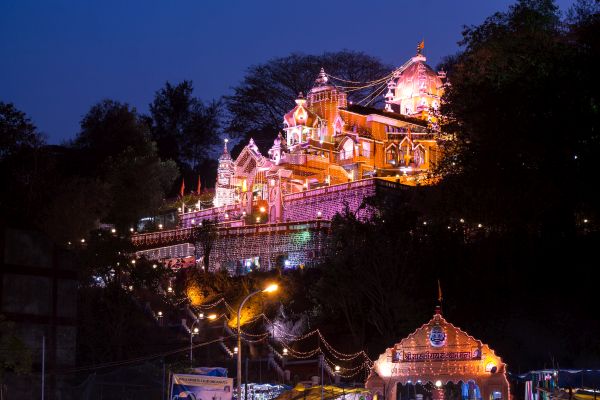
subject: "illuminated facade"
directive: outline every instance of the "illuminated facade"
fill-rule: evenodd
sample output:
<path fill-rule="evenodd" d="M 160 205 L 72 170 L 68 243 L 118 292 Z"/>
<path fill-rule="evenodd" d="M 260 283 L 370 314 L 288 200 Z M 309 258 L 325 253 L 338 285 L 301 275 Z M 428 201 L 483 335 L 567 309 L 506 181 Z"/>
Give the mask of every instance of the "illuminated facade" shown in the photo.
<path fill-rule="evenodd" d="M 269 222 L 286 222 L 282 202 L 285 195 L 302 192 L 358 180 L 376 178 L 391 180 L 408 186 L 431 183 L 431 171 L 441 157 L 439 142 L 444 137 L 437 128 L 436 114 L 443 89 L 442 77 L 425 64 L 426 59 L 419 50 L 418 54 L 390 75 L 385 110 L 349 104 L 344 90 L 333 83 L 322 68 L 313 87 L 305 98 L 301 92 L 295 101 L 296 106 L 283 116 L 283 133 L 278 134 L 265 157 L 251 139 L 236 159 L 232 160 L 226 148 L 220 158 L 216 188 L 215 207 L 229 206 L 231 210 L 228 215 L 240 214 L 249 215 L 256 211 L 256 207 L 266 207 Z"/>
<path fill-rule="evenodd" d="M 180 215 L 180 229 L 192 228 L 205 220 L 217 221 L 222 229 L 237 228 L 257 224 L 281 224 L 288 225 L 305 221 L 328 220 L 348 206 L 362 218 L 370 216 L 370 210 L 360 207 L 366 197 L 436 182 L 431 173 L 441 157 L 440 143 L 445 137 L 438 129 L 436 113 L 443 90 L 443 76 L 436 73 L 425 63 L 426 59 L 421 53 L 421 49 L 406 63 L 378 81 L 387 91 L 384 110 L 349 103 L 344 87 L 333 84 L 335 78 L 320 70 L 313 86 L 305 96 L 300 92 L 295 101 L 295 106 L 282 117 L 282 131 L 275 136 L 272 146 L 264 156 L 251 138 L 234 161 L 229 153 L 226 142 L 219 160 L 213 208 L 184 210 Z M 290 250 L 284 255 L 292 267 L 303 264 L 320 252 L 301 250 L 290 242 Z M 287 252 L 280 246 L 277 254 L 262 255 L 261 265 L 272 265 L 272 260 Z M 229 260 L 226 255 L 221 255 L 214 260 Z M 258 255 L 248 254 L 244 259 L 253 259 Z M 221 268 L 223 264 L 216 263 L 214 268 Z"/>
<path fill-rule="evenodd" d="M 385 351 L 375 362 L 365 386 L 369 390 L 379 398 L 415 398 L 414 394 L 420 390 L 431 392 L 433 400 L 441 400 L 445 398 L 445 393 L 454 392 L 451 397 L 478 400 L 510 399 L 509 386 L 506 374 L 506 366 L 488 345 L 474 338 L 445 320 L 438 309 L 432 319 L 401 341 Z"/>

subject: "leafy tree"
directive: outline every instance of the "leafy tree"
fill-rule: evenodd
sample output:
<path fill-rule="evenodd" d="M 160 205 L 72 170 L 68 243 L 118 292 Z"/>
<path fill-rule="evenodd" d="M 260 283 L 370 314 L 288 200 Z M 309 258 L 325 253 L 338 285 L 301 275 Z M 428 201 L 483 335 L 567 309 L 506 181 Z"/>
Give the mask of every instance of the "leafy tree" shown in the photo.
<path fill-rule="evenodd" d="M 193 85 L 191 81 L 184 81 L 176 85 L 167 82 L 163 88 L 156 92 L 154 100 L 150 105 L 150 120 L 152 135 L 158 146 L 160 157 L 174 160 L 183 171 L 187 169 L 198 172 L 202 162 L 210 158 L 215 147 L 219 142 L 221 104 L 215 101 L 206 104 L 199 99 L 193 96 Z"/>
<path fill-rule="evenodd" d="M 97 230 L 91 232 L 85 244 L 76 251 L 80 265 L 80 280 L 84 286 L 98 286 L 105 287 L 114 286 L 121 288 L 131 286 L 136 289 L 146 288 L 155 290 L 160 281 L 170 276 L 170 270 L 159 263 L 153 262 L 145 258 L 134 258 L 135 249 L 128 234 L 118 232 L 112 233 L 105 230 Z"/>
<path fill-rule="evenodd" d="M 141 217 L 156 212 L 162 203 L 166 192 L 171 186 L 178 174 L 177 168 L 174 162 L 161 160 L 158 156 L 156 146 L 152 141 L 147 127 L 135 110 L 127 105 L 110 100 L 105 100 L 92 107 L 82 121 L 82 129 L 72 145 L 78 152 L 79 159 L 83 166 L 84 173 L 92 177 L 99 177 L 108 187 L 110 202 L 107 212 L 107 220 L 118 225 L 119 229 L 127 229 Z"/>
<path fill-rule="evenodd" d="M 350 81 L 363 82 L 378 79 L 389 73 L 393 69 L 377 59 L 360 52 L 344 50 L 339 52 L 327 53 L 320 55 L 307 55 L 295 53 L 285 57 L 272 59 L 263 64 L 251 66 L 242 82 L 234 88 L 234 94 L 225 98 L 227 108 L 229 113 L 226 131 L 231 137 L 241 137 L 244 146 L 251 136 L 263 151 L 269 148 L 278 131 L 281 130 L 283 115 L 291 109 L 299 92 L 306 92 L 312 88 L 321 67 L 329 74 Z M 349 94 L 349 100 L 359 100 L 365 97 L 365 91 L 357 91 Z"/>
<path fill-rule="evenodd" d="M 444 129 L 457 139 L 446 148 L 447 157 L 441 168 L 445 175 L 444 190 L 453 190 L 448 206 L 456 216 L 460 215 L 491 224 L 500 229 L 517 228 L 563 232 L 575 229 L 576 224 L 581 223 L 582 215 L 597 215 L 598 196 L 589 183 L 598 170 L 595 161 L 600 153 L 598 86 L 589 82 L 598 61 L 598 35 L 585 34 L 593 26 L 598 27 L 598 14 L 586 15 L 580 7 L 579 25 L 568 26 L 561 21 L 556 5 L 550 0 L 520 0 L 505 12 L 493 14 L 482 25 L 464 28 L 462 43 L 463 51 L 448 61 L 450 87 L 446 91 L 442 113 L 449 117 Z"/>
<path fill-rule="evenodd" d="M 26 115 L 20 111 L 11 103 L 0 102 L 0 161 L 17 153 L 25 148 L 33 149 L 38 148 L 44 144 L 44 138 L 38 131 L 36 127 Z"/>
<path fill-rule="evenodd" d="M 92 106 L 81 122 L 81 130 L 71 144 L 78 152 L 79 156 L 76 161 L 80 166 L 80 173 L 93 176 L 101 176 L 105 173 L 109 159 L 114 158 L 127 151 L 133 156 L 144 155 L 151 151 L 148 144 L 151 140 L 150 133 L 135 109 L 127 104 L 107 99 Z"/>
<path fill-rule="evenodd" d="M 358 220 L 355 215 L 347 210 L 344 214 L 336 216 L 333 221 L 330 254 L 321 267 L 321 278 L 314 293 L 323 313 L 324 319 L 341 319 L 345 328 L 351 335 L 353 347 L 362 347 L 368 344 L 380 346 L 384 343 L 390 343 L 408 333 L 418 324 L 420 315 L 425 312 L 426 298 L 419 294 L 418 288 L 434 284 L 435 276 L 432 259 L 425 250 L 432 243 L 417 227 L 418 212 L 405 199 L 399 198 L 393 207 L 379 206 L 380 215 L 369 221 Z M 428 275 L 433 277 L 430 282 L 426 281 Z"/>
<path fill-rule="evenodd" d="M 199 246 L 202 248 L 203 260 L 203 270 L 208 273 L 211 253 L 217 236 L 217 228 L 215 222 L 208 220 L 204 220 L 202 224 L 194 227 L 192 231 L 192 240 L 195 246 Z M 196 259 L 198 259 L 198 255 L 196 250 Z"/>
<path fill-rule="evenodd" d="M 54 157 L 45 145 L 44 139 L 30 119 L 22 112 L 15 108 L 13 104 L 0 102 L 0 183 L 4 189 L 0 195 L 0 204 L 1 218 L 13 225 L 27 227 L 39 227 L 40 218 L 45 207 L 45 198 L 47 194 L 52 192 L 56 178 Z"/>
<path fill-rule="evenodd" d="M 45 192 L 43 208 L 40 212 L 39 228 L 49 235 L 56 243 L 65 244 L 69 242 L 74 242 L 86 237 L 90 231 L 96 227 L 108 214 L 111 202 L 109 185 L 99 179 L 78 177 L 57 176 L 57 185 L 50 190 Z"/>

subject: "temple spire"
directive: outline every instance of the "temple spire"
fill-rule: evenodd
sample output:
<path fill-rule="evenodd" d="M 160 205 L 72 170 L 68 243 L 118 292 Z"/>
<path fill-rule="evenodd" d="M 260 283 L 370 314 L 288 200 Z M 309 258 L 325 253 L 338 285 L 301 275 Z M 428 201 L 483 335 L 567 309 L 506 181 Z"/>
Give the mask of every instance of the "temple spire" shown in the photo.
<path fill-rule="evenodd" d="M 228 153 L 228 149 L 227 145 L 229 140 L 230 139 L 226 138 L 224 140 L 224 149 L 223 154 L 227 154 Z"/>
<path fill-rule="evenodd" d="M 418 44 L 417 49 L 417 55 L 421 55 L 424 48 L 424 39 Z"/>
<path fill-rule="evenodd" d="M 442 290 L 440 281 L 438 278 L 437 282 L 438 286 L 438 300 L 437 298 L 438 303 L 435 310 L 435 314 L 437 315 L 441 315 L 442 313 L 442 300 L 443 302 Z"/>
<path fill-rule="evenodd" d="M 328 80 L 327 74 L 325 72 L 323 67 L 321 67 L 319 74 L 316 80 L 314 81 L 320 86 L 322 86 L 327 84 Z"/>

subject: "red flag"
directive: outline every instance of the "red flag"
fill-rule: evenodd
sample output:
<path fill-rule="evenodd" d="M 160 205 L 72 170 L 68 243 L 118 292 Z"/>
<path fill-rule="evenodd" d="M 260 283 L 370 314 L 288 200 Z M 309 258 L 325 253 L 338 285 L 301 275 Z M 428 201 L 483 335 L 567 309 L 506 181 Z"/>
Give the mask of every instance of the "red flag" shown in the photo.
<path fill-rule="evenodd" d="M 185 189 L 185 183 L 184 178 L 182 178 L 182 182 L 180 190 L 180 196 L 183 197 L 184 197 Z"/>
<path fill-rule="evenodd" d="M 197 190 L 197 194 L 200 195 L 201 193 L 201 179 L 199 175 L 198 177 Z"/>

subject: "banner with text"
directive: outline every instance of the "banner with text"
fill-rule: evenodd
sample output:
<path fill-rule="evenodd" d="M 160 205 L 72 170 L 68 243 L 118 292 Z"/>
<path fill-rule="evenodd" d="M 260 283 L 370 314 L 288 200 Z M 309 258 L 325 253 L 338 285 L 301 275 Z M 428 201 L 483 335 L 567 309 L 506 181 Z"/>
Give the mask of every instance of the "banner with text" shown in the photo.
<path fill-rule="evenodd" d="M 184 374 L 172 374 L 171 394 L 170 399 L 173 400 L 232 400 L 233 380 L 232 378 Z"/>

